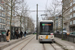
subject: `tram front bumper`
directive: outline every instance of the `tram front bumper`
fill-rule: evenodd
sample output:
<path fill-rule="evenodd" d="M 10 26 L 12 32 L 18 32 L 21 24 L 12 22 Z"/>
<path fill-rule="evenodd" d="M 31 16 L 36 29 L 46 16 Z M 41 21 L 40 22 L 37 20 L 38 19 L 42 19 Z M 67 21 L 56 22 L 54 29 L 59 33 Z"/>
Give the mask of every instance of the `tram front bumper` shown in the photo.
<path fill-rule="evenodd" d="M 39 42 L 54 42 L 54 39 L 39 39 Z"/>

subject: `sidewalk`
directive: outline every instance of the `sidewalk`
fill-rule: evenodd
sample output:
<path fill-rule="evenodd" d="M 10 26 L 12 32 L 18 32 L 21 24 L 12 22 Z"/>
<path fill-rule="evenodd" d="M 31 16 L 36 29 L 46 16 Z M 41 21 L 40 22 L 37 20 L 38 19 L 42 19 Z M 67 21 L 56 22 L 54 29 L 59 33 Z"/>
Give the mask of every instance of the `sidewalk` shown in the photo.
<path fill-rule="evenodd" d="M 28 37 L 30 35 L 26 35 L 28 36 L 22 38 L 21 40 L 21 38 L 17 39 L 10 40 L 10 42 L 0 42 L 0 50 L 2 50 L 2 49 L 15 43 L 24 39 Z"/>
<path fill-rule="evenodd" d="M 64 48 L 70 50 L 75 50 L 75 43 L 64 40 L 62 40 L 59 38 L 55 37 L 55 41 L 58 45 L 59 44 Z"/>

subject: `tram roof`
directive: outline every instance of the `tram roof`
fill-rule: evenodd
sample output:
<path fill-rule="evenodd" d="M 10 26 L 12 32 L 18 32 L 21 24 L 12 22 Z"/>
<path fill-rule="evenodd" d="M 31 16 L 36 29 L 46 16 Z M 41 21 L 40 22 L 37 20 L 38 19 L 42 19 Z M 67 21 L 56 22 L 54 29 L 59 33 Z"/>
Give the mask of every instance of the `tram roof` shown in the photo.
<path fill-rule="evenodd" d="M 42 20 L 39 22 L 53 22 L 53 20 Z"/>

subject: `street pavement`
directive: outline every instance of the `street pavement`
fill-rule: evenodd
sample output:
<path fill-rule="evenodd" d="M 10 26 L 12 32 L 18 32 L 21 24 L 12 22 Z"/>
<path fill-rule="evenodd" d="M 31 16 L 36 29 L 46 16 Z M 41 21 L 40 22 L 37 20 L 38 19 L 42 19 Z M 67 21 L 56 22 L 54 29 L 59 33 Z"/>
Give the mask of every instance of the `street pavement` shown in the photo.
<path fill-rule="evenodd" d="M 61 48 L 61 46 L 60 46 L 55 43 L 40 43 L 38 42 L 40 41 L 36 40 L 36 36 L 34 35 L 30 36 L 32 37 L 27 37 L 27 38 L 18 42 L 14 44 L 9 46 L 9 47 L 4 48 L 3 50 L 63 50 L 65 49 Z"/>
<path fill-rule="evenodd" d="M 55 37 L 55 42 L 57 43 L 39 43 L 38 39 L 37 41 L 36 39 L 36 35 L 29 35 L 25 37 L 24 37 L 21 39 L 22 38 L 18 39 L 12 40 L 9 42 L 0 42 L 0 48 L 1 48 L 2 46 L 2 50 L 65 50 L 66 49 L 71 50 L 75 50 L 75 43 L 69 42 L 65 40 L 61 40 L 60 38 Z M 59 44 L 60 44 L 60 45 L 59 46 Z M 0 50 L 1 50 L 1 49 L 0 49 Z"/>
<path fill-rule="evenodd" d="M 63 48 L 70 50 L 75 50 L 75 43 L 64 40 L 62 40 L 59 38 L 55 37 L 55 39 L 56 43 L 60 44 Z"/>

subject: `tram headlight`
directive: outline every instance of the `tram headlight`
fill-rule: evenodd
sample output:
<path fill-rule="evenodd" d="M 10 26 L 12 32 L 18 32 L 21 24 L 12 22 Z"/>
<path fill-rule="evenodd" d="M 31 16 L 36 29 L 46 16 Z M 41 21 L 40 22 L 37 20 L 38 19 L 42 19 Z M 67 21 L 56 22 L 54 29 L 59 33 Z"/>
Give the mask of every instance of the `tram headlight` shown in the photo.
<path fill-rule="evenodd" d="M 50 35 L 53 35 L 53 33 L 50 33 Z"/>
<path fill-rule="evenodd" d="M 40 37 L 43 38 L 43 36 Z"/>

